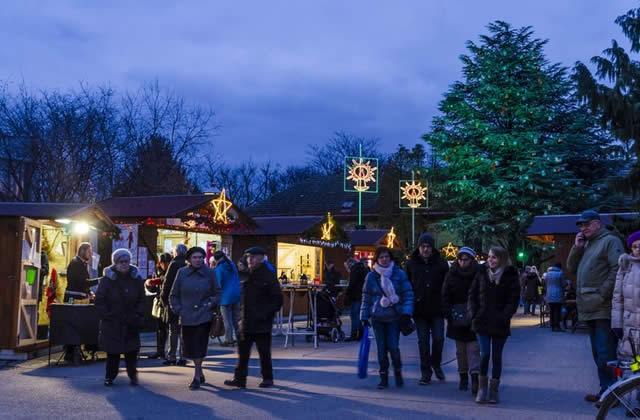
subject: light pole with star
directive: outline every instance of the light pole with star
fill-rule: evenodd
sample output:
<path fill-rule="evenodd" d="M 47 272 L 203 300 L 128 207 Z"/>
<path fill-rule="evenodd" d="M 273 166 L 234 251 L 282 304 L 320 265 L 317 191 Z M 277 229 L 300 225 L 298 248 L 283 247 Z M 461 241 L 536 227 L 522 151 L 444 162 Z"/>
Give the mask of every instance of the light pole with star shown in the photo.
<path fill-rule="evenodd" d="M 359 148 L 359 156 L 355 157 L 346 155 L 344 169 L 345 173 L 344 178 L 344 192 L 358 192 L 358 224 L 355 229 L 364 229 L 361 216 L 362 212 L 362 193 L 378 193 L 378 158 L 362 157 L 362 146 L 360 143 Z"/>

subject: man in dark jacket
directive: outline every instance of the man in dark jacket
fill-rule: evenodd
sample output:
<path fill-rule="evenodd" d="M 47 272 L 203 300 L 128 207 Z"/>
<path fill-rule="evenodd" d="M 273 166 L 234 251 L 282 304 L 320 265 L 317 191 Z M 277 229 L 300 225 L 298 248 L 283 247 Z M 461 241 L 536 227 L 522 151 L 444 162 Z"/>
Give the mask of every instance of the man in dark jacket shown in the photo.
<path fill-rule="evenodd" d="M 168 267 L 162 287 L 160 295 L 162 304 L 164 309 L 165 322 L 168 326 L 169 332 L 169 346 L 167 354 L 167 360 L 162 364 L 169 365 L 186 365 L 186 361 L 183 356 L 183 349 L 182 338 L 180 333 L 179 316 L 172 311 L 169 301 L 170 293 L 176 278 L 178 270 L 186 266 L 186 255 L 188 250 L 185 244 L 178 244 L 175 248 L 175 257 Z M 178 340 L 180 340 L 180 357 L 177 362 L 176 359 Z"/>
<path fill-rule="evenodd" d="M 273 386 L 273 373 L 271 357 L 271 334 L 274 317 L 282 305 L 283 299 L 281 289 L 275 273 L 268 268 L 264 262 L 265 251 L 257 246 L 246 250 L 249 272 L 249 277 L 241 281 L 241 316 L 239 328 L 238 347 L 238 360 L 233 380 L 225 380 L 225 385 L 242 388 L 246 388 L 246 378 L 248 374 L 248 362 L 254 341 L 258 350 L 263 380 L 258 387 L 267 388 Z"/>
<path fill-rule="evenodd" d="M 323 282 L 326 286 L 326 289 L 331 296 L 335 298 L 337 296 L 338 290 L 337 286 L 340 282 L 341 278 L 341 274 L 336 268 L 334 263 L 330 260 L 325 260 L 325 269 L 323 273 Z"/>
<path fill-rule="evenodd" d="M 435 245 L 434 238 L 425 232 L 419 239 L 417 248 L 411 256 L 406 265 L 407 276 L 413 287 L 415 297 L 414 310 L 414 319 L 418 336 L 421 371 L 420 385 L 430 384 L 432 373 L 440 380 L 446 379 L 441 367 L 442 352 L 444 343 L 444 319 L 441 304 L 441 291 L 445 276 L 449 268 L 448 263 L 441 256 Z"/>
<path fill-rule="evenodd" d="M 362 337 L 363 329 L 360 322 L 360 311 L 362 299 L 362 292 L 366 276 L 369 272 L 360 261 L 353 259 L 348 260 L 349 282 L 346 292 L 346 298 L 351 306 L 350 319 L 351 317 L 351 336 L 344 341 L 359 341 Z"/>

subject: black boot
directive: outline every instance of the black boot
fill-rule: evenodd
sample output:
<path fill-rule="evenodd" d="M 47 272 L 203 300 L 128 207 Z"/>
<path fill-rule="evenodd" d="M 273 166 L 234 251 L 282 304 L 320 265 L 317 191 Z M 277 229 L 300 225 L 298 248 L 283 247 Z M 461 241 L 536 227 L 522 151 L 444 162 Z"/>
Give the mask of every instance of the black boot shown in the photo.
<path fill-rule="evenodd" d="M 460 373 L 460 377 L 459 390 L 463 391 L 467 391 L 468 389 L 469 378 L 467 373 Z"/>
<path fill-rule="evenodd" d="M 394 369 L 394 375 L 396 387 L 403 387 L 404 383 L 403 376 L 402 378 L 402 373 L 401 369 Z"/>
<path fill-rule="evenodd" d="M 497 404 L 500 402 L 499 393 L 499 389 L 500 381 L 499 379 L 491 378 L 490 382 L 489 391 L 489 403 L 492 404 Z"/>
<path fill-rule="evenodd" d="M 394 375 L 397 388 L 398 387 L 403 387 L 404 383 L 402 376 L 402 364 L 400 350 L 390 351 L 392 364 L 394 369 Z"/>
<path fill-rule="evenodd" d="M 380 376 L 380 382 L 377 386 L 378 389 L 384 389 L 388 387 L 388 374 L 387 372 L 383 373 L 381 371 Z"/>
<path fill-rule="evenodd" d="M 471 375 L 472 391 L 472 395 L 475 397 L 477 395 L 479 386 L 479 381 L 478 376 L 480 376 L 476 373 L 474 373 L 472 374 Z"/>

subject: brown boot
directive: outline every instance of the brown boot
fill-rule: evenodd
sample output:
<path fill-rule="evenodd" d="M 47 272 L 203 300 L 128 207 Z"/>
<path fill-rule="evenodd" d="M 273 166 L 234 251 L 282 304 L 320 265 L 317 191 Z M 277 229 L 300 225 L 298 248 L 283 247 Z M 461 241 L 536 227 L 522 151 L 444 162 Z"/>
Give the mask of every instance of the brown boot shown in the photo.
<path fill-rule="evenodd" d="M 483 404 L 485 404 L 489 402 L 487 396 L 488 381 L 488 377 L 486 376 L 479 376 L 479 387 L 478 392 L 476 398 L 476 403 Z"/>
<path fill-rule="evenodd" d="M 490 390 L 489 403 L 492 404 L 497 404 L 500 402 L 499 397 L 499 387 L 500 381 L 499 379 L 491 378 L 490 385 Z"/>

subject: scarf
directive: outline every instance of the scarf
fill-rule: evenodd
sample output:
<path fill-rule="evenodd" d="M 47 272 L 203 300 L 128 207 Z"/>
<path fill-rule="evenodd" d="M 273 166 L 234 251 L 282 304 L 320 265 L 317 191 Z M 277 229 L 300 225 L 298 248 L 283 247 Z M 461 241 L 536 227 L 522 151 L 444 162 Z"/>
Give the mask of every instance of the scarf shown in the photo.
<path fill-rule="evenodd" d="M 498 268 L 494 273 L 491 268 L 487 267 L 489 277 L 490 281 L 491 282 L 497 285 L 499 285 L 501 277 L 504 271 L 504 267 L 502 267 Z"/>
<path fill-rule="evenodd" d="M 394 262 L 390 262 L 392 263 L 386 268 L 382 267 L 376 263 L 374 266 L 374 270 L 380 275 L 381 279 L 381 286 L 383 290 L 384 295 L 380 301 L 380 305 L 385 308 L 390 306 L 399 302 L 399 298 L 396 293 L 392 282 L 390 278 L 392 274 L 394 266 Z"/>

